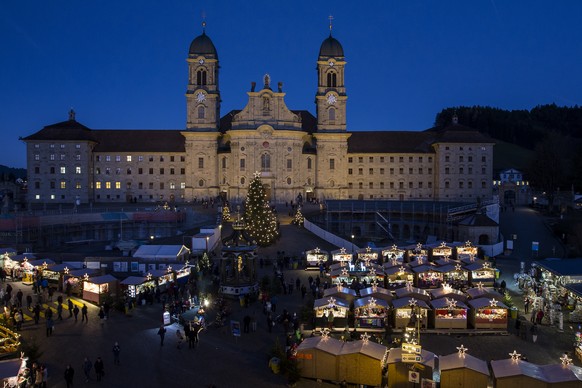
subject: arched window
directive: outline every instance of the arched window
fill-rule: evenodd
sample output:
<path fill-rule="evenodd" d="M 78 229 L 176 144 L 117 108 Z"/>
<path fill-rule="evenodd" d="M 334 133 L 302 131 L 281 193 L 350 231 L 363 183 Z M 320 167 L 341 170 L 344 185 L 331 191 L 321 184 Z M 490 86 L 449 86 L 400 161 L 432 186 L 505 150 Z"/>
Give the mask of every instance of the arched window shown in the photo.
<path fill-rule="evenodd" d="M 329 119 L 329 121 L 335 121 L 336 117 L 335 119 L 336 114 L 335 116 L 335 110 L 334 108 L 330 108 L 328 113 Z"/>
<path fill-rule="evenodd" d="M 313 159 L 309 158 L 307 160 L 307 169 L 310 169 L 308 170 L 312 169 L 312 160 Z"/>
<path fill-rule="evenodd" d="M 222 159 L 222 168 L 225 169 L 227 168 L 227 159 L 228 158 L 224 157 Z"/>
<path fill-rule="evenodd" d="M 337 85 L 337 77 L 336 73 L 332 72 L 329 72 L 327 75 L 327 87 L 336 87 Z"/>
<path fill-rule="evenodd" d="M 268 154 L 264 154 L 262 155 L 261 156 L 261 171 L 266 172 L 270 171 L 271 166 L 270 163 L 270 155 Z"/>
<path fill-rule="evenodd" d="M 199 106 L 198 109 L 198 119 L 204 119 L 205 117 L 205 108 L 203 106 Z"/>
<path fill-rule="evenodd" d="M 202 70 L 202 69 L 197 71 L 197 85 L 206 85 L 207 83 L 207 75 L 206 70 Z"/>

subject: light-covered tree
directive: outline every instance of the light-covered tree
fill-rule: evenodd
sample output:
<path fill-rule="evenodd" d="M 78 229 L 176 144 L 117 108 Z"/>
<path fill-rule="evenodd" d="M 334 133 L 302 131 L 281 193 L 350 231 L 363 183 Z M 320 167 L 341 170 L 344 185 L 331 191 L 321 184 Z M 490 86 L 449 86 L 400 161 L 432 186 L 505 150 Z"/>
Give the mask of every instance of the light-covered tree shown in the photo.
<path fill-rule="evenodd" d="M 256 172 L 250 183 L 247 197 L 245 202 L 244 215 L 244 221 L 246 225 L 246 230 L 251 238 L 260 246 L 268 246 L 275 242 L 279 234 L 278 224 L 276 215 L 270 207 L 265 197 L 265 191 L 260 177 L 260 173 Z"/>

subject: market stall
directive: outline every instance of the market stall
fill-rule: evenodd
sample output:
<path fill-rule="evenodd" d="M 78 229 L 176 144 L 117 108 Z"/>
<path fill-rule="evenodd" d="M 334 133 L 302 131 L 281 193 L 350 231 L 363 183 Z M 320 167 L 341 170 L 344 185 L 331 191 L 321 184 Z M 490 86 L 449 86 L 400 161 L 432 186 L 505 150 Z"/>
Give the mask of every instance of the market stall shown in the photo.
<path fill-rule="evenodd" d="M 413 298 L 421 300 L 428 302 L 432 299 L 428 291 L 423 289 L 418 288 L 407 285 L 406 287 L 400 288 L 395 290 L 395 294 L 397 298 Z"/>
<path fill-rule="evenodd" d="M 42 274 L 43 278 L 47 279 L 50 286 L 56 286 L 59 292 L 62 292 L 64 284 L 63 282 L 63 278 L 65 274 L 65 268 L 70 269 L 80 269 L 67 264 L 63 263 L 61 264 L 54 264 L 48 266 L 42 270 Z"/>
<path fill-rule="evenodd" d="M 418 319 L 420 319 L 422 329 L 428 327 L 428 312 L 430 308 L 428 304 L 424 301 L 413 298 L 402 298 L 393 300 L 392 303 L 394 310 L 394 328 L 398 329 L 402 329 L 406 328 L 408 324 Z M 412 318 L 414 313 L 414 319 Z"/>
<path fill-rule="evenodd" d="M 354 301 L 354 312 L 356 327 L 365 328 L 383 328 L 385 325 L 385 319 L 387 316 L 390 306 L 388 302 L 384 300 L 375 298 L 371 296 L 360 298 Z"/>
<path fill-rule="evenodd" d="M 111 297 L 115 297 L 117 293 L 118 279 L 108 273 L 107 275 L 92 277 L 84 281 L 83 290 L 83 299 L 101 305 L 106 298 Z"/>
<path fill-rule="evenodd" d="M 336 286 L 330 287 L 324 290 L 323 297 L 327 299 L 333 297 L 346 300 L 350 303 L 354 301 L 357 297 L 356 291 L 348 287 L 344 287 L 340 285 Z"/>
<path fill-rule="evenodd" d="M 121 290 L 126 293 L 126 295 L 137 300 L 141 299 L 141 296 L 145 294 L 147 290 L 153 290 L 155 287 L 155 282 L 152 276 L 148 274 L 148 276 L 130 276 L 121 281 L 120 284 Z"/>
<path fill-rule="evenodd" d="M 490 376 L 487 362 L 465 353 L 465 349 L 461 346 L 462 351 L 444 356 L 439 356 L 439 365 L 441 374 L 440 379 L 440 388 L 446 388 L 470 387 L 473 388 L 487 388 Z"/>
<path fill-rule="evenodd" d="M 465 292 L 469 297 L 471 299 L 487 298 L 491 299 L 494 298 L 497 300 L 502 300 L 503 296 L 492 288 L 490 287 L 485 287 L 479 284 L 478 287 L 471 288 L 466 290 Z"/>
<path fill-rule="evenodd" d="M 339 262 L 347 265 L 347 264 L 352 262 L 353 257 L 352 253 L 347 252 L 346 248 L 342 248 L 338 250 L 331 251 L 332 261 L 335 263 Z"/>
<path fill-rule="evenodd" d="M 368 340 L 364 334 L 364 340 L 350 341 L 343 344 L 338 357 L 338 381 L 344 381 L 348 384 L 353 384 L 361 386 L 372 386 L 376 387 L 382 385 L 382 364 L 388 350 L 385 346 Z"/>
<path fill-rule="evenodd" d="M 466 303 L 469 297 L 463 292 L 459 290 L 455 289 L 451 287 L 447 284 L 442 284 L 444 285 L 440 288 L 429 290 L 432 299 L 447 298 L 451 298 L 461 302 Z"/>
<path fill-rule="evenodd" d="M 339 381 L 338 366 L 338 356 L 345 342 L 333 338 L 326 335 L 327 336 L 317 336 L 305 338 L 298 346 L 296 350 L 296 356 L 299 372 L 303 378 L 307 378 L 334 381 Z"/>
<path fill-rule="evenodd" d="M 450 264 L 439 266 L 439 270 L 443 273 L 443 282 L 448 284 L 457 289 L 464 289 L 468 287 L 469 283 L 469 271 L 462 267 L 461 263 Z"/>
<path fill-rule="evenodd" d="M 390 350 L 387 360 L 388 370 L 388 387 L 410 387 L 414 385 L 409 380 L 409 373 L 413 364 L 404 362 L 402 360 L 402 349 L 398 347 Z M 437 358 L 435 354 L 423 349 L 420 354 L 422 360 L 418 363 L 421 367 L 414 369 L 418 372 L 420 381 L 424 380 L 428 380 L 432 381 L 435 369 L 438 369 L 437 364 Z M 420 386 L 420 384 L 415 385 Z"/>
<path fill-rule="evenodd" d="M 408 283 L 412 284 L 414 281 L 414 274 L 407 264 L 396 267 L 396 266 L 384 269 L 386 278 L 386 287 L 392 290 L 397 289 L 403 287 Z"/>
<path fill-rule="evenodd" d="M 148 274 L 151 274 L 152 278 L 155 282 L 156 286 L 158 286 L 162 292 L 167 289 L 167 287 L 175 281 L 175 274 L 171 266 L 166 267 L 168 268 L 162 269 L 153 269 L 148 272 Z"/>
<path fill-rule="evenodd" d="M 421 265 L 411 269 L 415 272 L 415 282 L 417 287 L 423 289 L 428 289 L 437 288 L 441 286 L 443 282 L 443 274 L 440 268 L 433 265 Z"/>
<path fill-rule="evenodd" d="M 357 255 L 357 262 L 362 262 L 365 266 L 369 266 L 371 263 L 378 264 L 378 261 L 379 255 L 377 251 L 368 246 L 369 247 L 367 247 L 363 249 L 359 249 L 356 251 Z"/>
<path fill-rule="evenodd" d="M 329 253 L 326 251 L 316 248 L 305 252 L 306 262 L 306 269 L 319 269 L 321 264 L 326 265 L 329 259 Z"/>
<path fill-rule="evenodd" d="M 420 258 L 424 261 L 420 264 L 422 264 L 427 262 L 428 258 L 428 250 L 422 247 L 424 246 L 420 243 L 415 244 L 417 245 L 412 245 L 405 247 L 406 253 L 407 262 L 411 263 L 418 260 Z"/>
<path fill-rule="evenodd" d="M 495 360 L 491 360 L 491 367 L 495 388 L 502 388 L 526 387 L 555 388 L 572 388 L 582 386 L 582 368 L 572 365 L 553 364 L 547 365 L 538 365 L 519 359 L 520 354 L 514 351 L 511 359 Z M 515 359 L 513 354 L 516 355 Z"/>
<path fill-rule="evenodd" d="M 471 311 L 469 317 L 469 324 L 475 329 L 501 329 L 506 330 L 508 323 L 508 312 L 509 308 L 501 302 L 493 298 L 481 298 L 477 299 L 473 299 L 468 301 Z"/>
<path fill-rule="evenodd" d="M 478 261 L 478 262 L 467 264 L 463 267 L 469 272 L 469 281 L 472 286 L 474 286 L 478 283 L 481 283 L 485 286 L 493 286 L 496 279 L 497 269 L 493 268 L 490 262 L 484 261 Z"/>
<path fill-rule="evenodd" d="M 431 249 L 431 255 L 432 259 L 431 261 L 435 262 L 438 260 L 444 259 L 448 259 L 452 258 L 453 254 L 453 248 L 449 246 L 447 246 L 446 242 L 442 241 L 440 245 Z"/>
<path fill-rule="evenodd" d="M 430 303 L 434 312 L 434 329 L 467 329 L 467 324 L 468 306 L 464 304 L 464 303 L 452 298 L 441 298 L 430 301 Z"/>
<path fill-rule="evenodd" d="M 567 322 L 578 323 L 582 323 L 582 283 L 570 283 L 566 284 L 564 288 L 567 294 L 566 299 L 566 308 L 570 311 L 566 318 Z"/>
<path fill-rule="evenodd" d="M 405 258 L 406 250 L 400 249 L 394 244 L 391 248 L 382 250 L 381 255 L 382 253 L 383 263 L 385 265 L 394 266 L 398 266 L 402 264 Z"/>
<path fill-rule="evenodd" d="M 473 262 L 478 256 L 478 247 L 472 245 L 471 241 L 467 241 L 464 245 L 458 246 L 456 248 L 456 254 L 457 260 L 463 261 L 468 260 L 465 262 Z"/>
<path fill-rule="evenodd" d="M 368 267 L 362 263 L 354 264 L 350 263 L 345 265 L 337 264 L 333 264 L 330 268 L 330 276 L 332 284 L 355 287 L 357 288 L 366 287 L 374 282 L 378 284 L 384 284 L 384 279 L 385 275 L 382 267 L 376 264 L 371 263 Z"/>
<path fill-rule="evenodd" d="M 24 283 L 32 284 L 34 280 L 37 276 L 42 274 L 43 269 L 47 268 L 49 265 L 53 265 L 56 263 L 51 259 L 36 259 L 34 260 L 24 260 L 22 263 L 22 278 Z"/>
<path fill-rule="evenodd" d="M 368 287 L 360 290 L 360 296 L 363 297 L 371 296 L 377 299 L 381 299 L 386 301 L 390 303 L 392 301 L 393 297 L 392 293 L 391 291 L 381 287 Z"/>
<path fill-rule="evenodd" d="M 316 322 L 316 327 L 326 327 L 333 330 L 336 327 L 344 329 L 347 323 L 347 317 L 350 306 L 350 303 L 344 299 L 332 297 L 327 298 L 322 298 L 314 300 L 314 310 Z"/>
<path fill-rule="evenodd" d="M 83 295 L 83 283 L 91 277 L 100 275 L 100 270 L 96 269 L 89 268 L 71 269 L 68 267 L 63 268 L 63 274 L 62 278 L 63 282 L 63 288 L 68 296 L 74 295 L 82 297 Z"/>

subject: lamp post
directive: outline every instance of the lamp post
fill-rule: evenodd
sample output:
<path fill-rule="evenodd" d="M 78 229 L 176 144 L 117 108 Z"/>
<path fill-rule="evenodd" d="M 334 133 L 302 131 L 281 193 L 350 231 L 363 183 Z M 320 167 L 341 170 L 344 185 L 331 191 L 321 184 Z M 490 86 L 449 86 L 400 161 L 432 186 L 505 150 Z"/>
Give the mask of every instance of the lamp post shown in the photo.
<path fill-rule="evenodd" d="M 209 237 L 207 236 L 205 240 L 206 240 L 206 252 L 208 255 L 208 247 Z"/>
<path fill-rule="evenodd" d="M 351 241 L 352 255 L 352 259 L 353 261 L 354 249 L 354 240 L 355 236 L 353 233 L 351 236 Z"/>

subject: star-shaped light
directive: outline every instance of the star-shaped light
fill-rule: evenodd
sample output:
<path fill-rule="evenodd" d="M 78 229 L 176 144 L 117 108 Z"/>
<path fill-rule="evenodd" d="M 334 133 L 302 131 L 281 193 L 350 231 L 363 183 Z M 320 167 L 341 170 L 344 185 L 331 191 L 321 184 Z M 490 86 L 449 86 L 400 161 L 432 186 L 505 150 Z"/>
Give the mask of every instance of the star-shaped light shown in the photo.
<path fill-rule="evenodd" d="M 253 174 L 254 178 L 260 178 L 261 176 L 261 172 L 257 171 L 256 170 Z"/>
<path fill-rule="evenodd" d="M 469 254 L 469 258 L 470 262 L 474 262 L 475 261 L 475 257 L 474 254 L 470 253 L 472 254 Z"/>
<path fill-rule="evenodd" d="M 484 284 L 482 282 L 478 282 L 477 285 L 478 290 L 483 291 L 484 289 Z"/>
<path fill-rule="evenodd" d="M 394 257 L 392 258 L 391 259 L 391 264 L 392 266 L 396 266 L 398 263 L 398 259 Z"/>
<path fill-rule="evenodd" d="M 153 276 L 152 275 L 151 273 L 148 273 L 146 276 L 147 281 L 151 281 Z"/>
<path fill-rule="evenodd" d="M 472 245 L 471 241 L 470 240 L 466 241 L 465 246 L 465 247 L 470 248 Z"/>
<path fill-rule="evenodd" d="M 404 266 L 400 266 L 399 269 L 399 274 L 403 274 L 405 271 L 406 270 Z"/>
<path fill-rule="evenodd" d="M 367 246 L 366 249 L 366 253 L 370 253 L 372 249 L 370 246 Z"/>
<path fill-rule="evenodd" d="M 457 308 L 457 302 L 455 299 L 451 298 L 445 298 L 446 303 L 447 305 L 447 309 L 452 310 Z"/>
<path fill-rule="evenodd" d="M 341 271 L 341 276 L 343 277 L 347 277 L 349 276 L 349 272 L 347 268 L 343 268 Z"/>
<path fill-rule="evenodd" d="M 411 298 L 410 300 L 409 298 L 409 304 L 411 307 L 415 307 L 417 306 L 417 302 L 418 302 L 415 298 Z"/>
<path fill-rule="evenodd" d="M 492 307 L 497 307 L 497 306 L 499 302 L 500 301 L 498 301 L 494 298 L 492 299 L 491 299 L 489 303 L 491 304 L 488 304 Z"/>
<path fill-rule="evenodd" d="M 411 290 L 412 292 L 412 283 L 411 281 L 407 281 L 406 284 L 406 290 L 410 292 Z"/>
<path fill-rule="evenodd" d="M 172 272 L 172 267 L 170 266 L 167 267 L 167 272 L 170 273 Z"/>
<path fill-rule="evenodd" d="M 442 284 L 443 290 L 445 293 L 450 293 L 452 291 L 452 287 L 451 285 L 447 283 L 444 283 Z"/>
<path fill-rule="evenodd" d="M 320 333 L 321 331 L 322 340 L 326 341 L 329 337 L 330 331 L 328 328 L 323 328 L 325 329 L 321 329 Z"/>
<path fill-rule="evenodd" d="M 444 258 L 443 257 L 445 263 L 448 263 L 450 259 L 449 255 L 445 255 Z"/>
<path fill-rule="evenodd" d="M 456 264 L 455 267 L 455 271 L 461 271 L 462 269 L 462 268 L 461 264 Z"/>
<path fill-rule="evenodd" d="M 331 296 L 328 300 L 328 303 L 330 307 L 335 307 L 336 299 L 332 297 Z"/>
<path fill-rule="evenodd" d="M 369 306 L 372 308 L 374 308 L 376 305 L 377 300 L 375 298 L 371 297 L 368 302 Z"/>
<path fill-rule="evenodd" d="M 572 364 L 572 359 L 569 358 L 567 354 L 564 354 L 564 356 L 560 358 L 562 365 L 562 366 L 566 367 Z"/>
<path fill-rule="evenodd" d="M 45 260 L 42 265 L 43 269 L 45 269 L 49 266 L 48 265 Z"/>
<path fill-rule="evenodd" d="M 189 266 L 189 260 L 186 260 L 184 264 L 186 267 Z"/>
<path fill-rule="evenodd" d="M 69 274 L 69 270 L 70 271 L 68 267 L 65 267 L 63 270 L 65 274 Z"/>
<path fill-rule="evenodd" d="M 341 248 L 340 249 L 340 254 L 344 254 L 346 253 L 346 249 L 347 248 L 343 247 Z"/>
<path fill-rule="evenodd" d="M 420 252 L 422 249 L 422 243 L 418 243 L 416 246 L 416 250 Z"/>
<path fill-rule="evenodd" d="M 364 260 L 365 266 L 370 266 L 371 258 L 367 256 L 363 258 L 365 259 Z"/>
<path fill-rule="evenodd" d="M 367 333 L 366 331 L 365 333 L 361 335 L 361 338 L 365 345 L 366 344 L 369 342 L 370 337 Z"/>
<path fill-rule="evenodd" d="M 509 353 L 509 354 L 511 357 L 512 362 L 516 362 L 520 360 L 521 354 L 517 353 L 515 349 L 512 353 Z"/>
<path fill-rule="evenodd" d="M 445 241 L 442 241 L 440 245 L 441 248 L 446 248 L 447 246 Z"/>
<path fill-rule="evenodd" d="M 374 268 L 370 268 L 369 272 L 369 276 L 373 278 L 377 277 L 376 276 L 376 269 Z"/>
<path fill-rule="evenodd" d="M 373 292 L 376 292 L 378 287 L 378 283 L 376 279 L 374 279 L 371 283 L 372 288 Z"/>
<path fill-rule="evenodd" d="M 490 267 L 490 263 L 488 262 L 484 262 L 482 267 L 484 268 L 482 269 L 489 269 Z"/>
<path fill-rule="evenodd" d="M 397 245 L 395 244 L 393 244 L 391 248 L 393 251 L 397 251 L 398 249 Z"/>
<path fill-rule="evenodd" d="M 417 259 L 417 261 L 418 265 L 422 265 L 423 263 L 423 258 L 422 256 L 418 256 Z"/>
<path fill-rule="evenodd" d="M 89 276 L 86 272 L 83 276 L 83 280 L 86 281 L 90 280 L 89 279 Z"/>
<path fill-rule="evenodd" d="M 314 250 L 315 253 L 318 254 L 319 254 L 321 250 L 319 249 L 321 248 L 316 247 Z"/>
<path fill-rule="evenodd" d="M 461 346 L 455 348 L 458 350 L 458 354 L 460 358 L 465 358 L 465 355 L 468 350 L 468 348 L 465 348 L 461 343 Z"/>

